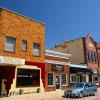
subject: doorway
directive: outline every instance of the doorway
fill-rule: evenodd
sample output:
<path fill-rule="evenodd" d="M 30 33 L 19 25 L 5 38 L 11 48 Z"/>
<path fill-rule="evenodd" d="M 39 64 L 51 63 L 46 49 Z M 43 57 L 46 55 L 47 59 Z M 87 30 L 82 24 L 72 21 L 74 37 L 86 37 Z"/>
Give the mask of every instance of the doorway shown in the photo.
<path fill-rule="evenodd" d="M 60 75 L 56 75 L 56 89 L 60 89 Z"/>

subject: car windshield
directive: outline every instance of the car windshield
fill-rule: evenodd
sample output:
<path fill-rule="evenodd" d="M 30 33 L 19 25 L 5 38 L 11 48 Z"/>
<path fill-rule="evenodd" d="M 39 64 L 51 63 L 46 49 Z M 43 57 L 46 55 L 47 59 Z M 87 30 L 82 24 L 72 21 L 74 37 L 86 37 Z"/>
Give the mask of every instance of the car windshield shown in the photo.
<path fill-rule="evenodd" d="M 84 83 L 79 83 L 77 84 L 76 84 L 72 87 L 82 88 L 84 85 Z"/>

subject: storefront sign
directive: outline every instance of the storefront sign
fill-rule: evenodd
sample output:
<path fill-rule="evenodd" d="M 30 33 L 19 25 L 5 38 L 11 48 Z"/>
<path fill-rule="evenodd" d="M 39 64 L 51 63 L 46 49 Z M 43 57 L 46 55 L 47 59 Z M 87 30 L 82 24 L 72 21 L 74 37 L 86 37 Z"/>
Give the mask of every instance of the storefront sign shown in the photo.
<path fill-rule="evenodd" d="M 0 56 L 0 64 L 7 65 L 5 64 L 14 65 L 24 65 L 25 63 L 25 59 L 16 58 L 3 56 Z"/>

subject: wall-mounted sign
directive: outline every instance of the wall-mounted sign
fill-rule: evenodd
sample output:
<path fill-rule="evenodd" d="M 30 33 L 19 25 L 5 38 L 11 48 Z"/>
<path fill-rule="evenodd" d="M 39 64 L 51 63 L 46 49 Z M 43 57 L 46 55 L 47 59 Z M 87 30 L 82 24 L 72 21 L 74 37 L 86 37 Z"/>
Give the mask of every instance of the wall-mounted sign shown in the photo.
<path fill-rule="evenodd" d="M 25 59 L 16 58 L 3 56 L 0 56 L 0 64 L 3 65 L 8 65 L 6 64 L 11 65 L 24 65 L 25 63 Z"/>
<path fill-rule="evenodd" d="M 64 66 L 63 65 L 59 65 L 53 64 L 51 65 L 52 67 L 52 71 L 64 71 Z"/>

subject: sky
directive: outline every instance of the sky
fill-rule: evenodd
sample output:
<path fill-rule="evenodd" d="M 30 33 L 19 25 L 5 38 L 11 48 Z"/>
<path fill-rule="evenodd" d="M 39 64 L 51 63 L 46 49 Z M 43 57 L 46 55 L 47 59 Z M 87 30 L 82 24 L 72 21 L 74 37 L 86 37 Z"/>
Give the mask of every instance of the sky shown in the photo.
<path fill-rule="evenodd" d="M 45 24 L 46 30 L 46 49 L 50 49 L 50 48 L 54 47 L 55 44 L 58 44 L 64 41 L 65 40 L 70 40 L 85 36 L 89 33 L 92 33 L 93 39 L 98 42 L 100 42 L 100 0 L 0 0 L 0 7 L 3 7 L 18 13 L 36 20 L 41 22 Z"/>

